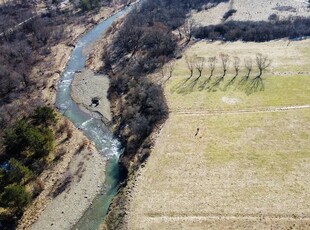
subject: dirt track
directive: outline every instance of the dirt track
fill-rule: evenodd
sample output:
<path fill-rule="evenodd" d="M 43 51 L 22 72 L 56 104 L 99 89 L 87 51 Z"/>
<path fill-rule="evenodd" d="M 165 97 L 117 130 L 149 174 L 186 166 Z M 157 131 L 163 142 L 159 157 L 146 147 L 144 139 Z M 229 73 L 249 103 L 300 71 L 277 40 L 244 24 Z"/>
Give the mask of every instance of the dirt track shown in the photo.
<path fill-rule="evenodd" d="M 234 114 L 253 113 L 258 113 L 275 112 L 293 110 L 307 109 L 310 108 L 310 105 L 296 105 L 296 106 L 276 107 L 270 107 L 251 109 L 246 109 L 230 111 L 220 110 L 199 110 L 201 111 L 195 110 L 171 110 L 168 112 L 180 115 L 190 115 L 194 116 L 207 115 L 211 115 L 230 114 Z"/>
<path fill-rule="evenodd" d="M 272 58 L 273 63 L 265 79 L 266 90 L 248 95 L 236 90 L 210 92 L 196 89 L 179 94 L 174 90 L 176 85 L 185 80 L 189 74 L 184 58 L 176 61 L 176 69 L 173 77 L 166 82 L 165 93 L 170 109 L 170 116 L 158 135 L 150 157 L 144 166 L 140 169 L 129 194 L 125 229 L 260 229 L 310 229 L 310 181 L 309 177 L 310 167 L 310 99 L 309 82 L 309 39 L 297 43 L 285 40 L 262 43 L 211 43 L 201 42 L 188 49 L 185 54 L 208 58 L 223 53 L 243 59 L 260 52 Z M 281 16 L 309 14 L 305 1 L 281 0 L 252 1 L 248 0 L 234 0 L 233 4 L 229 3 L 219 4 L 216 8 L 194 14 L 193 18 L 202 25 L 221 23 L 223 14 L 232 7 L 238 12 L 228 20 L 268 20 L 269 14 L 276 13 Z M 280 11 L 274 7 L 290 5 L 296 8 L 296 12 Z M 237 99 L 238 103 L 232 104 L 222 97 Z M 214 77 L 220 76 L 221 72 L 218 66 Z M 230 70 L 229 77 L 234 73 Z M 207 69 L 204 76 L 208 75 Z"/>

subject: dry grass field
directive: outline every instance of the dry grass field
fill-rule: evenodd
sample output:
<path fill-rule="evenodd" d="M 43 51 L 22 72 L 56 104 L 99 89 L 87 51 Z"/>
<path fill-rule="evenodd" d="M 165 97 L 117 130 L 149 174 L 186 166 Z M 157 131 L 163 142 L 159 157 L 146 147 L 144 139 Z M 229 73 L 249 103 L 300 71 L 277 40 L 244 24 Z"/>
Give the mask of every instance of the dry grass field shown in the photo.
<path fill-rule="evenodd" d="M 166 96 L 168 100 L 169 108 L 173 111 L 188 109 L 195 110 L 208 110 L 212 109 L 223 110 L 235 110 L 247 108 L 272 107 L 299 105 L 309 104 L 310 90 L 309 83 L 310 85 L 310 39 L 297 42 L 292 42 L 285 40 L 276 41 L 261 43 L 249 43 L 237 42 L 225 43 L 217 42 L 213 43 L 201 42 L 195 45 L 184 54 L 182 59 L 177 62 L 173 77 L 166 83 Z M 252 78 L 259 74 L 255 62 L 257 52 L 266 55 L 271 61 L 271 65 L 262 76 L 265 90 L 247 95 L 245 93 L 248 89 L 247 84 L 239 84 L 243 76 L 247 75 L 244 65 L 244 59 L 251 57 L 253 61 L 253 69 L 250 78 Z M 195 71 L 192 78 L 188 81 L 184 83 L 187 78 L 190 74 L 186 64 L 185 57 L 186 55 L 190 57 L 193 56 L 209 58 L 216 55 L 217 59 L 214 75 L 202 91 L 201 87 L 208 78 L 211 73 L 206 60 L 206 66 L 197 84 L 192 87 L 191 82 L 199 77 L 197 71 Z M 222 75 L 221 61 L 219 57 L 221 53 L 226 54 L 230 56 L 227 75 L 224 80 L 218 87 L 211 88 L 214 81 Z M 238 57 L 240 60 L 240 72 L 233 84 L 226 86 L 235 74 L 233 67 L 233 57 Z M 225 102 L 225 98 L 230 98 L 235 99 L 236 103 Z"/>
<path fill-rule="evenodd" d="M 220 62 L 217 64 L 215 73 L 211 81 L 201 88 L 209 73 L 207 68 L 196 84 L 192 84 L 199 74 L 194 71 L 194 76 L 184 84 L 189 74 L 184 57 L 176 62 L 176 68 L 172 77 L 165 84 L 165 90 L 170 110 L 170 116 L 157 138 L 155 146 L 147 163 L 140 171 L 132 191 L 127 218 L 129 229 L 310 229 L 310 65 L 310 40 L 296 42 L 280 41 L 265 43 L 245 43 L 239 42 L 226 44 L 198 42 L 185 53 L 189 56 L 194 55 L 206 58 L 224 53 L 241 58 L 242 66 L 244 57 L 250 56 L 254 58 L 257 51 L 272 59 L 272 64 L 263 76 L 264 90 L 247 92 L 247 88 L 257 73 L 255 65 L 251 76 L 246 84 L 240 85 L 240 81 L 245 74 L 243 66 L 234 83 L 226 87 L 234 75 L 231 61 L 227 76 L 215 87 L 211 87 L 221 74 Z"/>
<path fill-rule="evenodd" d="M 298 16 L 309 17 L 310 13 L 307 0 L 262 0 L 258 1 L 248 0 L 231 0 L 228 2 L 224 2 L 217 5 L 217 6 L 207 10 L 203 10 L 198 12 L 193 12 L 192 16 L 196 24 L 205 26 L 215 24 L 220 24 L 222 21 L 222 17 L 224 13 L 232 9 L 237 11 L 227 20 L 242 21 L 268 21 L 269 15 L 276 14 L 281 19 Z"/>

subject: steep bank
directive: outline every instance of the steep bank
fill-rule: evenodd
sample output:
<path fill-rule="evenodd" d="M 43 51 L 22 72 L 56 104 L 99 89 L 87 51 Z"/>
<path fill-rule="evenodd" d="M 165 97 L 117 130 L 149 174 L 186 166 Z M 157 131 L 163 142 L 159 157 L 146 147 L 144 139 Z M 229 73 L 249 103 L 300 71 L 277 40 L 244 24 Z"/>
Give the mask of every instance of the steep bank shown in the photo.
<path fill-rule="evenodd" d="M 141 168 L 144 168 L 147 163 L 148 156 L 143 155 L 143 149 L 138 149 L 136 153 L 136 158 L 130 163 L 134 166 L 129 173 L 127 172 L 126 180 L 122 183 L 118 192 L 110 206 L 108 214 L 99 228 L 99 230 L 128 230 L 128 219 L 127 214 L 128 216 L 130 210 L 129 206 L 132 201 L 133 197 L 132 192 L 134 190 L 135 186 L 137 180 L 141 174 Z M 149 150 L 152 151 L 153 146 L 162 128 L 161 124 L 156 130 L 154 130 L 146 140 L 146 142 L 149 142 Z M 140 160 L 144 158 L 143 162 Z"/>
<path fill-rule="evenodd" d="M 94 145 L 88 141 L 86 137 L 72 124 L 65 119 L 63 117 L 61 123 L 65 123 L 72 137 L 66 141 L 68 133 L 64 132 L 57 140 L 57 146 L 55 151 L 61 158 L 40 174 L 39 179 L 43 185 L 44 189 L 40 194 L 27 209 L 19 223 L 18 229 L 69 229 L 79 219 L 95 197 L 99 193 L 104 181 L 105 166 L 105 160 L 101 154 L 96 150 Z M 65 186 L 61 193 L 56 195 L 61 186 Z M 65 180 L 69 180 L 68 184 L 64 185 Z"/>

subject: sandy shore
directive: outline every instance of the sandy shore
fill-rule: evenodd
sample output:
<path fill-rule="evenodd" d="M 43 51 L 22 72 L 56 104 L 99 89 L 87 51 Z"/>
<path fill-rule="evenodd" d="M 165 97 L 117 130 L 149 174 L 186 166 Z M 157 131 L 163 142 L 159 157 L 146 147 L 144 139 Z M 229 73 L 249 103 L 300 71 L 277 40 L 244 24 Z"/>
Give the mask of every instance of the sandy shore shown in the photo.
<path fill-rule="evenodd" d="M 98 113 L 102 116 L 109 121 L 111 121 L 110 103 L 107 97 L 109 85 L 109 78 L 104 75 L 95 75 L 91 70 L 85 70 L 80 73 L 77 73 L 74 78 L 72 85 L 71 95 L 74 101 L 78 104 L 82 106 L 86 109 L 93 112 Z M 100 99 L 98 107 L 96 106 L 90 101 L 96 97 Z"/>
<path fill-rule="evenodd" d="M 71 184 L 67 189 L 49 203 L 47 207 L 40 216 L 38 220 L 31 228 L 32 230 L 65 229 L 70 229 L 80 218 L 84 212 L 90 205 L 100 191 L 104 182 L 105 174 L 105 159 L 92 147 L 73 156 L 68 168 L 61 176 L 61 180 L 68 175 L 73 177 Z"/>
<path fill-rule="evenodd" d="M 69 229 L 82 216 L 84 212 L 89 206 L 100 190 L 105 178 L 105 160 L 103 156 L 99 154 L 92 143 L 90 143 L 84 135 L 69 122 L 69 127 L 72 131 L 72 138 L 65 142 L 65 144 L 59 144 L 67 138 L 65 133 L 57 139 L 57 143 L 56 152 L 65 151 L 62 159 L 43 172 L 38 178 L 44 184 L 44 189 L 24 214 L 17 229 Z M 67 177 L 71 177 L 71 181 L 68 186 L 64 191 L 54 198 L 55 191 Z M 85 147 L 82 151 L 78 150 L 84 145 Z M 65 122 L 64 117 L 61 122 Z"/>
<path fill-rule="evenodd" d="M 58 136 L 55 153 L 63 150 L 64 154 L 60 160 L 54 163 L 39 176 L 44 188 L 40 194 L 27 209 L 19 222 L 17 229 L 70 229 L 83 214 L 96 196 L 104 182 L 105 176 L 105 160 L 95 148 L 93 143 L 90 143 L 80 130 L 74 127 L 74 125 L 62 116 L 60 123 L 66 122 L 68 129 L 72 130 L 72 138 L 64 142 L 65 136 Z M 68 39 L 51 48 L 51 54 L 33 68 L 33 76 L 41 76 L 42 82 L 42 86 L 30 97 L 35 98 L 43 98 L 46 104 L 50 106 L 54 106 L 56 95 L 56 90 L 57 84 L 70 56 L 73 47 L 70 45 L 95 24 L 111 15 L 121 7 L 102 9 L 99 13 L 91 17 L 92 23 L 69 26 L 66 30 L 70 35 Z M 53 193 L 60 183 L 69 175 L 73 176 L 69 188 L 54 198 Z M 79 147 L 86 144 L 87 148 L 77 154 Z M 100 111 L 109 119 L 109 111 Z M 96 79 L 90 80 L 97 83 Z M 105 80 L 104 86 L 108 84 Z M 82 99 L 86 97 L 80 95 Z"/>

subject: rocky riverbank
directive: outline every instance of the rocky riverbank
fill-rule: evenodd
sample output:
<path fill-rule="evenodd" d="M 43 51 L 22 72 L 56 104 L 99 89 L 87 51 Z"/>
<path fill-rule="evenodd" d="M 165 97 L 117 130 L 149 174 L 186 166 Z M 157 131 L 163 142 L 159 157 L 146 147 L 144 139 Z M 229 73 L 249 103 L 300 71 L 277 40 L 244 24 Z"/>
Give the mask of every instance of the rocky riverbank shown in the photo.
<path fill-rule="evenodd" d="M 74 101 L 85 109 L 94 113 L 98 116 L 106 121 L 111 121 L 110 103 L 107 97 L 107 94 L 109 86 L 109 78 L 104 75 L 96 75 L 90 70 L 84 70 L 80 73 L 77 73 L 74 78 L 72 85 L 71 95 Z"/>
<path fill-rule="evenodd" d="M 60 159 L 43 172 L 39 177 L 44 188 L 40 194 L 27 209 L 19 223 L 18 229 L 70 229 L 79 219 L 100 191 L 104 181 L 105 165 L 105 160 L 83 134 L 70 122 L 65 118 L 62 117 L 60 123 L 66 124 L 67 129 L 71 132 L 69 140 L 64 141 L 65 136 L 60 136 L 57 140 L 55 152 L 62 152 Z M 56 86 L 65 67 L 74 46 L 74 42 L 90 28 L 102 20 L 107 18 L 123 6 L 119 5 L 113 8 L 108 8 L 102 9 L 97 15 L 89 15 L 89 19 L 85 24 L 75 25 L 70 25 L 65 31 L 70 33 L 70 37 L 51 48 L 51 54 L 46 58 L 33 67 L 33 73 L 41 72 L 49 76 L 44 82 L 41 89 L 39 89 L 30 97 L 37 98 L 43 98 L 47 105 L 54 106 L 56 95 Z M 57 196 L 53 195 L 59 186 L 67 179 L 70 181 L 69 186 L 61 193 Z M 104 114 L 108 117 L 108 112 Z"/>

